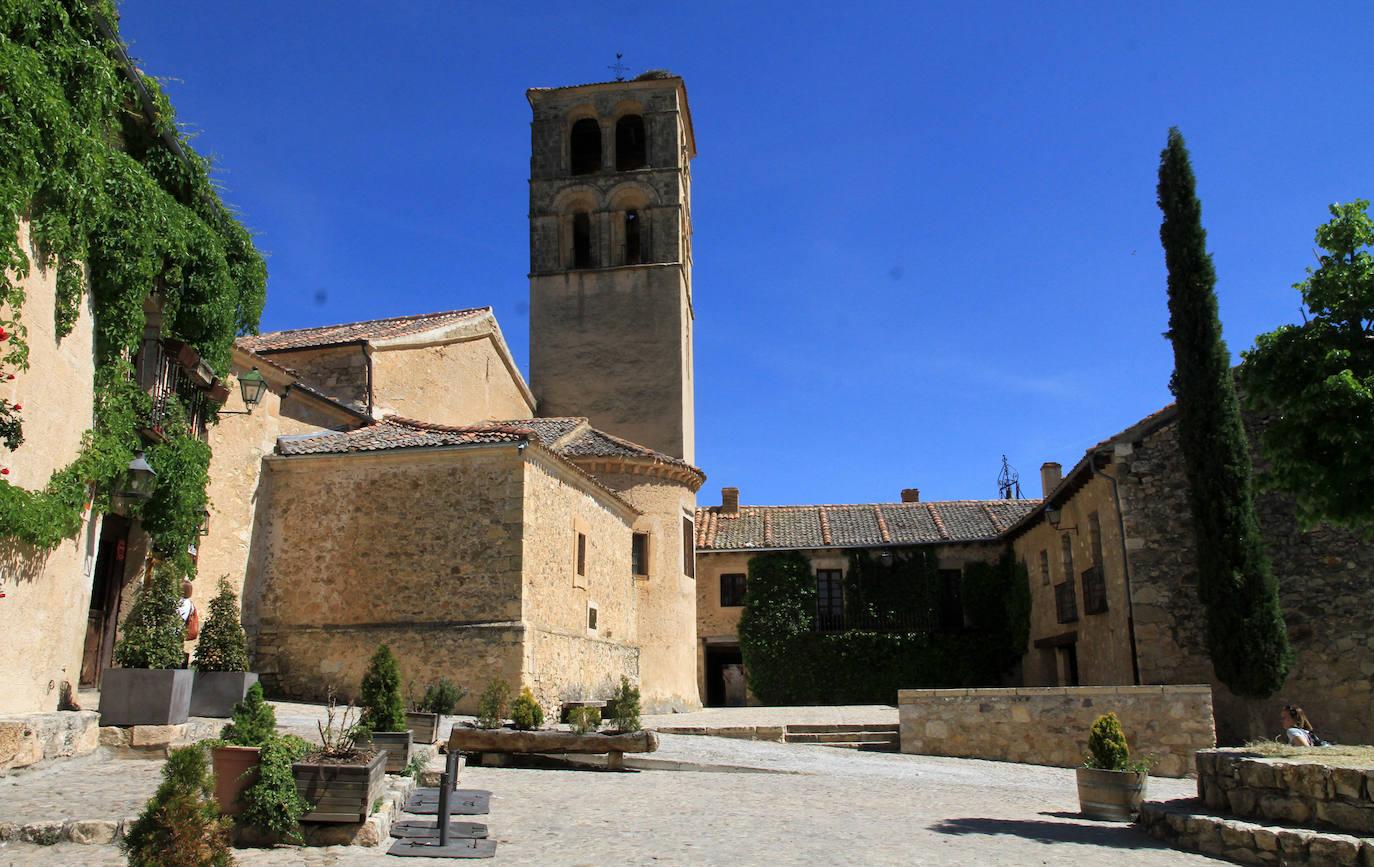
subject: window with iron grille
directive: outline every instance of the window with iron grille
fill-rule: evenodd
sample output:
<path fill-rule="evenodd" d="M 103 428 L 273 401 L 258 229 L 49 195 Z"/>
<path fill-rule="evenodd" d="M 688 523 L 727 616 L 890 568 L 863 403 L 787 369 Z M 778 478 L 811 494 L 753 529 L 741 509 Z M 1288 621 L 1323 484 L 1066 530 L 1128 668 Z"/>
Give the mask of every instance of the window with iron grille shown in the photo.
<path fill-rule="evenodd" d="M 1040 568 L 1042 579 L 1042 584 L 1047 585 L 1051 584 L 1051 580 L 1048 550 L 1040 550 Z"/>
<path fill-rule="evenodd" d="M 1077 622 L 1078 618 L 1077 608 L 1073 581 L 1066 581 L 1055 586 L 1055 593 L 1057 621 L 1061 623 Z"/>
<path fill-rule="evenodd" d="M 742 573 L 733 573 L 720 575 L 720 607 L 740 607 L 744 605 L 745 597 L 745 591 L 746 575 Z"/>
<path fill-rule="evenodd" d="M 694 560 L 695 562 L 694 525 L 693 520 L 684 516 L 682 526 L 683 540 L 683 572 L 688 577 L 695 578 Z"/>
<path fill-rule="evenodd" d="M 649 535 L 645 533 L 634 533 L 632 537 L 632 574 L 637 577 L 647 577 L 649 568 Z"/>
<path fill-rule="evenodd" d="M 576 570 L 578 576 L 586 576 L 586 535 L 580 532 L 576 534 Z"/>
<path fill-rule="evenodd" d="M 1072 547 L 1072 542 L 1069 534 L 1066 533 L 1061 536 L 1061 550 L 1064 580 L 1072 584 L 1076 572 L 1074 568 L 1074 563 Z"/>
<path fill-rule="evenodd" d="M 1081 576 L 1084 614 L 1098 614 L 1108 611 L 1108 605 L 1104 572 L 1102 566 L 1094 566 L 1084 571 Z"/>
<path fill-rule="evenodd" d="M 843 607 L 842 570 L 817 570 L 817 605 L 818 629 L 822 631 L 845 629 Z"/>

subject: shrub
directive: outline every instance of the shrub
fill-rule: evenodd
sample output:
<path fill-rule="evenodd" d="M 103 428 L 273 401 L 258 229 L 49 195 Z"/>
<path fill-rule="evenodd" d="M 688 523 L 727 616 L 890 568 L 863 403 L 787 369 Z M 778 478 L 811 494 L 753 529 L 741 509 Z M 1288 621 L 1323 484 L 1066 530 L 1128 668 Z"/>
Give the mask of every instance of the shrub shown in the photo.
<path fill-rule="evenodd" d="M 406 731 L 404 706 L 401 695 L 401 677 L 398 663 L 387 645 L 381 644 L 374 653 L 361 684 L 361 702 L 365 708 L 360 725 L 366 732 L 389 732 Z"/>
<path fill-rule="evenodd" d="M 185 625 L 177 611 L 179 597 L 177 576 L 174 569 L 160 564 L 154 569 L 152 579 L 139 590 L 128 615 L 121 625 L 123 632 L 114 650 L 114 660 L 120 667 L 138 669 L 168 669 L 181 667 L 186 659 L 183 649 Z"/>
<path fill-rule="evenodd" d="M 593 732 L 599 728 L 602 718 L 600 709 L 596 707 L 580 706 L 572 709 L 569 714 L 569 722 L 574 732 L 581 734 L 585 734 Z"/>
<path fill-rule="evenodd" d="M 237 746 L 263 746 L 275 734 L 276 720 L 273 707 L 265 701 L 262 686 L 256 682 L 250 686 L 245 699 L 235 705 L 231 722 L 222 732 L 221 738 L 225 744 Z"/>
<path fill-rule="evenodd" d="M 542 708 L 535 699 L 530 688 L 526 685 L 512 705 L 511 714 L 513 722 L 516 728 L 522 730 L 536 730 L 543 724 L 543 712 Z"/>
<path fill-rule="evenodd" d="M 431 683 L 427 687 L 424 695 L 418 704 L 417 710 L 421 712 L 449 715 L 453 714 L 457 703 L 468 694 L 468 690 L 453 683 L 447 679 L 442 678 L 435 683 Z"/>
<path fill-rule="evenodd" d="M 500 728 L 509 714 L 511 686 L 501 678 L 494 678 L 488 684 L 479 699 L 479 711 L 477 719 L 478 725 L 483 728 Z"/>
<path fill-rule="evenodd" d="M 248 671 L 249 664 L 246 647 L 246 637 L 241 621 L 238 600 L 226 578 L 220 577 L 217 594 L 209 604 L 209 615 L 201 631 L 194 658 L 194 668 L 200 671 Z"/>
<path fill-rule="evenodd" d="M 221 816 L 220 809 L 213 796 L 213 778 L 209 771 L 204 751 L 196 744 L 173 750 L 162 770 L 163 781 L 120 843 L 121 848 L 128 854 L 128 863 L 135 867 L 171 865 L 229 865 L 233 863 L 228 839 L 229 819 Z"/>
<path fill-rule="evenodd" d="M 640 720 L 640 690 L 632 685 L 627 677 L 622 674 L 620 682 L 608 703 L 608 707 L 615 729 L 623 733 L 639 731 L 641 727 Z"/>
<path fill-rule="evenodd" d="M 355 709 L 351 702 L 343 711 L 341 717 L 338 716 L 337 703 L 332 686 L 327 690 L 326 713 L 326 721 L 317 723 L 322 746 L 310 751 L 308 756 L 311 760 L 324 759 L 338 760 L 355 758 L 363 753 L 355 747 L 355 741 L 360 725 L 355 725 L 352 719 Z"/>
<path fill-rule="evenodd" d="M 310 750 L 310 746 L 302 739 L 293 735 L 272 735 L 262 746 L 258 769 L 258 782 L 240 795 L 245 807 L 239 818 L 240 823 L 252 826 L 283 841 L 301 842 L 299 818 L 311 809 L 311 805 L 299 795 L 292 766 Z"/>
<path fill-rule="evenodd" d="M 1126 770 L 1129 759 L 1129 749 L 1119 721 L 1113 712 L 1098 717 L 1092 725 L 1088 742 L 1089 755 L 1085 757 L 1085 766 L 1109 770 Z"/>

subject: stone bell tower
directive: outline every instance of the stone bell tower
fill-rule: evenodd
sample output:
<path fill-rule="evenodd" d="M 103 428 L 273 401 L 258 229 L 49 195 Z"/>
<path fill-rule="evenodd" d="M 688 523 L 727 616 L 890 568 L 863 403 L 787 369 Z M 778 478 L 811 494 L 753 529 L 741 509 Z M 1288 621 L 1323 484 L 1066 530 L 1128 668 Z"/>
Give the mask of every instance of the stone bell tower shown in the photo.
<path fill-rule="evenodd" d="M 587 416 L 593 427 L 694 463 L 690 180 L 689 160 L 696 155 L 684 81 L 667 73 L 653 72 L 634 80 L 527 91 L 533 114 L 530 192 L 530 379 L 541 416 Z"/>

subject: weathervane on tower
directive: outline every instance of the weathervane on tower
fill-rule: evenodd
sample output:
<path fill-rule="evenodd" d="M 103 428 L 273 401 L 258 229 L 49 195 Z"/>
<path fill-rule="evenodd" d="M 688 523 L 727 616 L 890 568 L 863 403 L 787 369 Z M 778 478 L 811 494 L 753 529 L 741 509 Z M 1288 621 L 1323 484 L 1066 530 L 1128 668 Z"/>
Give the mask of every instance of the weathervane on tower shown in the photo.
<path fill-rule="evenodd" d="M 623 57 L 622 53 L 617 52 L 616 57 L 617 63 L 613 65 L 608 65 L 608 68 L 616 73 L 616 81 L 623 81 L 625 73 L 629 71 L 629 68 L 625 66 L 620 62 Z"/>

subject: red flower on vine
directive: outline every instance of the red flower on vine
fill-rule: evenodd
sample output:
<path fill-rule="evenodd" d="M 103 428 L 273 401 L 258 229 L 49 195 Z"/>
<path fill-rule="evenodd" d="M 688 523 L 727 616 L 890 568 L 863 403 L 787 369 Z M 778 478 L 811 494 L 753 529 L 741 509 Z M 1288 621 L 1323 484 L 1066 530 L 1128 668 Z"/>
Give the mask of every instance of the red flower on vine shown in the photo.
<path fill-rule="evenodd" d="M 22 405 L 16 404 L 12 407 L 14 411 L 21 411 L 22 409 Z"/>
<path fill-rule="evenodd" d="M 8 475 L 9 473 L 9 469 L 7 468 L 0 468 L 0 475 Z"/>

